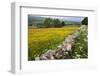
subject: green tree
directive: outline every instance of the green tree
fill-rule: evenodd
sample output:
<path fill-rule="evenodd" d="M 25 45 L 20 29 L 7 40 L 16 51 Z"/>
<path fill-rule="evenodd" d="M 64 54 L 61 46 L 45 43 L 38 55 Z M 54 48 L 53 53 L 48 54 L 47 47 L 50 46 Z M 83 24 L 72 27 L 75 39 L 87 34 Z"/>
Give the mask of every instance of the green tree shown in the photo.
<path fill-rule="evenodd" d="M 59 19 L 54 19 L 53 22 L 54 27 L 61 27 L 61 23 Z"/>
<path fill-rule="evenodd" d="M 81 24 L 82 22 L 82 25 L 88 25 L 88 17 L 86 17 L 82 20 Z"/>
<path fill-rule="evenodd" d="M 32 24 L 27 25 L 30 26 L 32 26 Z"/>
<path fill-rule="evenodd" d="M 44 26 L 48 28 L 49 27 L 51 27 L 52 23 L 52 19 L 51 18 L 47 18 L 45 19 L 43 25 L 44 23 Z"/>
<path fill-rule="evenodd" d="M 61 23 L 62 26 L 65 26 L 65 22 L 63 20 Z"/>

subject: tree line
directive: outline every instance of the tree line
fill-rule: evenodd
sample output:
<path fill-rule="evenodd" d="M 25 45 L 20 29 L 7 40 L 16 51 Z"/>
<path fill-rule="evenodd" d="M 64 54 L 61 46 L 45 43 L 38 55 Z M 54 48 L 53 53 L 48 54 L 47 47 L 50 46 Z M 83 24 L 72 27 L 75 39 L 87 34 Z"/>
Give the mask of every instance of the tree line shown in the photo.
<path fill-rule="evenodd" d="M 54 27 L 62 27 L 66 25 L 65 21 L 61 21 L 60 19 L 55 19 L 49 18 L 45 18 L 43 22 L 42 23 L 38 23 L 37 26 L 38 27 L 43 28 L 43 27 L 47 28 Z M 88 25 L 88 17 L 85 17 L 81 22 L 82 25 Z M 33 24 L 29 25 L 29 26 L 33 26 L 31 25 Z"/>
<path fill-rule="evenodd" d="M 61 27 L 65 26 L 65 22 L 63 21 L 61 21 L 58 19 L 46 18 L 43 23 L 45 26 L 45 27 L 49 28 L 47 27 Z"/>
<path fill-rule="evenodd" d="M 64 21 L 61 21 L 58 19 L 46 18 L 43 23 L 45 26 L 46 27 L 62 27 L 66 25 Z M 82 25 L 88 25 L 88 17 L 85 17 L 81 22 Z"/>

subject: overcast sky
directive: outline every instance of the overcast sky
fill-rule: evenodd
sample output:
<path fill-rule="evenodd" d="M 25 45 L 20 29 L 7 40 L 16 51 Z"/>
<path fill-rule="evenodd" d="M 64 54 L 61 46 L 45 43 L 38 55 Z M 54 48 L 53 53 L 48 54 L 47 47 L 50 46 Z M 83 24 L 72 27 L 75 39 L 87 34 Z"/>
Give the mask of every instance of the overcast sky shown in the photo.
<path fill-rule="evenodd" d="M 60 16 L 40 16 L 43 17 L 48 17 L 58 19 L 66 20 L 70 21 L 81 22 L 84 18 L 85 17 L 80 17 L 76 16 L 78 17 L 72 16 L 68 16 L 64 17 Z"/>
<path fill-rule="evenodd" d="M 60 19 L 68 21 L 80 22 L 85 18 L 83 17 L 82 17 L 78 16 L 80 17 L 76 16 L 46 16 L 36 15 L 38 16 L 34 15 L 29 15 L 29 19 L 35 19 L 40 17 L 49 18 L 49 17 L 55 19 Z"/>

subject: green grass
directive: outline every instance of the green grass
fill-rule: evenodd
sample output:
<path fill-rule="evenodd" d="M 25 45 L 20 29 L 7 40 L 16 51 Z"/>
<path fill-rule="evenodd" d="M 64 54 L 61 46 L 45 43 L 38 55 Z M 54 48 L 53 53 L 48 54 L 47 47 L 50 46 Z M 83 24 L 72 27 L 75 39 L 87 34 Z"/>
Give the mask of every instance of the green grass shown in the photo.
<path fill-rule="evenodd" d="M 74 32 L 74 31 L 79 29 L 79 27 L 77 26 L 67 26 L 69 27 L 57 28 L 28 28 L 28 60 L 34 60 L 35 58 L 35 57 L 39 56 L 44 53 L 50 49 L 54 49 L 58 47 L 57 46 L 63 42 L 65 38 L 66 37 Z"/>

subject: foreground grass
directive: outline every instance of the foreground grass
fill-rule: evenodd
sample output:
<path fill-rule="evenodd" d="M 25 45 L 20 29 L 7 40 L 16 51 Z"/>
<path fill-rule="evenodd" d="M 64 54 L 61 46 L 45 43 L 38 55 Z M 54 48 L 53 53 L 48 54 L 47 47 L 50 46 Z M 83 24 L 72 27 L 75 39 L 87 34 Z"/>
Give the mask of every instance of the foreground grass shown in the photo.
<path fill-rule="evenodd" d="M 29 28 L 28 31 L 28 60 L 34 60 L 35 58 L 35 57 L 39 56 L 44 53 L 50 49 L 54 49 L 57 48 L 58 45 L 61 44 L 65 37 L 66 37 L 74 32 L 74 31 L 79 29 L 79 27 L 75 26 L 67 26 L 69 27 L 57 28 Z"/>

